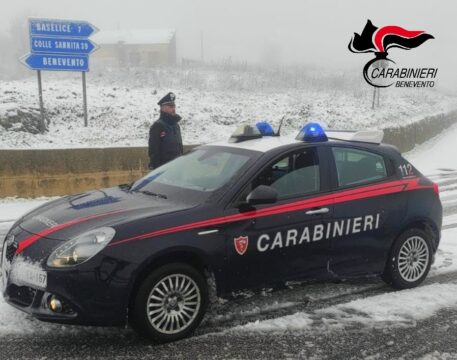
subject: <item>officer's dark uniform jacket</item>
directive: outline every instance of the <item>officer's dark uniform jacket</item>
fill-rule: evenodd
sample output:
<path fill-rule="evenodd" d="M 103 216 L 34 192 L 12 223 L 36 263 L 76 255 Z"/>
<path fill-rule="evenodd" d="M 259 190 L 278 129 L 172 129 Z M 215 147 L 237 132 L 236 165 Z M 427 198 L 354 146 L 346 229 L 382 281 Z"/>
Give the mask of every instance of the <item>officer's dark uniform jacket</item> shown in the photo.
<path fill-rule="evenodd" d="M 178 115 L 172 115 L 167 113 L 161 112 L 160 118 L 151 126 L 149 136 L 149 147 L 150 167 L 156 168 L 170 161 L 183 154 L 183 146 L 179 122 L 182 118 Z"/>

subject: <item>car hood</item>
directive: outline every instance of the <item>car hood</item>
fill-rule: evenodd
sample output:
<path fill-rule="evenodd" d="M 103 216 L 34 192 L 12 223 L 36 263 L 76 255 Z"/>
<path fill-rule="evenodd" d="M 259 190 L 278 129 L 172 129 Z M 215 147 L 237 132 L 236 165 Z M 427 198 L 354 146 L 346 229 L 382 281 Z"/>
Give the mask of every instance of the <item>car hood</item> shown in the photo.
<path fill-rule="evenodd" d="M 160 215 L 178 212 L 195 207 L 195 204 L 176 203 L 169 200 L 139 193 L 134 193 L 123 190 L 118 187 L 93 191 L 65 197 L 49 202 L 41 206 L 27 214 L 16 223 L 20 228 L 29 233 L 56 240 L 67 240 L 76 234 L 103 226 L 112 226 Z"/>

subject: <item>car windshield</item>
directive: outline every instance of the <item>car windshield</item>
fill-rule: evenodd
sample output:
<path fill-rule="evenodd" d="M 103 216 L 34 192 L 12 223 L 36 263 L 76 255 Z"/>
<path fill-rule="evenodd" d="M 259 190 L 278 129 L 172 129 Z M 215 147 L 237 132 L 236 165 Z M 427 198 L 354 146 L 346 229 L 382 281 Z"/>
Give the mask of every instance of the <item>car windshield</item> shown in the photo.
<path fill-rule="evenodd" d="M 133 184 L 131 191 L 138 191 L 162 197 L 168 195 L 157 193 L 157 188 L 153 185 L 166 185 L 176 187 L 183 189 L 194 190 L 205 192 L 212 192 L 226 185 L 240 170 L 248 161 L 251 157 L 246 153 L 242 154 L 231 149 L 212 147 L 201 148 L 178 158 L 154 170 Z"/>

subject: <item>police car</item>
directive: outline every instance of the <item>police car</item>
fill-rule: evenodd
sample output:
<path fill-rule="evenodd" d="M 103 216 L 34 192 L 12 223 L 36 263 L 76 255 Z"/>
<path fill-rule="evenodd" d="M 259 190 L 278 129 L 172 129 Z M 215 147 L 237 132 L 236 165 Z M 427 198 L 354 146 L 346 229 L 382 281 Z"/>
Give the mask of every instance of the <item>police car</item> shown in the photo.
<path fill-rule="evenodd" d="M 417 171 L 393 146 L 381 144 L 382 131 L 325 132 L 318 124 L 307 124 L 296 138 L 279 137 L 267 123 L 256 126 L 243 125 L 228 141 L 204 145 L 156 169 L 134 183 L 65 197 L 48 203 L 29 213 L 16 222 L 7 235 L 3 248 L 2 264 L 3 296 L 9 304 L 42 320 L 61 323 L 93 325 L 131 325 L 141 333 L 158 342 L 174 341 L 188 335 L 200 324 L 208 305 L 208 279 L 215 280 L 218 296 L 224 297 L 239 289 L 258 288 L 291 280 L 306 279 L 328 279 L 367 275 L 379 275 L 396 289 L 404 289 L 418 286 L 427 275 L 439 244 L 442 219 L 442 209 L 437 186 Z"/>

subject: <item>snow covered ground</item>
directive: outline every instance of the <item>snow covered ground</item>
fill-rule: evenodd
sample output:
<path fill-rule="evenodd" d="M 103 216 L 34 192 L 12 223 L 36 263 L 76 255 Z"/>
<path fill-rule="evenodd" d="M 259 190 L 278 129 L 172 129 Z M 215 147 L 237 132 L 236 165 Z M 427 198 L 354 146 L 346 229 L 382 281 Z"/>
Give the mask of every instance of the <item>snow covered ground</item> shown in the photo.
<path fill-rule="evenodd" d="M 110 72 L 88 74 L 89 127 L 83 127 L 81 78 L 77 76 L 45 73 L 43 81 L 45 107 L 50 121 L 49 132 L 35 135 L 22 130 L 22 125 L 15 120 L 19 111 L 36 113 L 38 105 L 36 79 L 32 77 L 24 80 L 0 82 L 0 148 L 57 148 L 80 147 L 146 146 L 149 127 L 158 116 L 156 102 L 169 91 L 174 91 L 177 96 L 178 113 L 183 116 L 182 125 L 184 142 L 188 144 L 202 143 L 226 139 L 240 122 L 253 122 L 266 119 L 277 125 L 280 119 L 285 116 L 284 133 L 296 133 L 307 121 L 319 121 L 333 128 L 379 128 L 404 125 L 421 119 L 426 116 L 457 109 L 457 99 L 434 91 L 414 89 L 401 90 L 391 89 L 381 91 L 381 107 L 375 110 L 371 109 L 372 89 L 364 84 L 352 84 L 350 90 L 345 85 L 348 80 L 345 74 L 330 80 L 320 73 L 311 77 L 306 73 L 287 73 L 262 71 L 254 72 L 230 70 L 192 69 L 178 69 L 148 71 L 144 70 L 121 75 Z M 353 80 L 360 81 L 360 74 Z"/>

